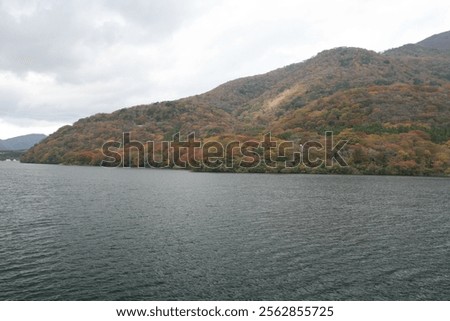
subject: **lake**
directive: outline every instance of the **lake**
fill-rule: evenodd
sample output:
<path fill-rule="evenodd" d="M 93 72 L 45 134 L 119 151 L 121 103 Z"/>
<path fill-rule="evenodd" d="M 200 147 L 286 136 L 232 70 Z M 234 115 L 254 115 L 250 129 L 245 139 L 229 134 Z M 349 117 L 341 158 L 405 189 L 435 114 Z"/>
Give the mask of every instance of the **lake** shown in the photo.
<path fill-rule="evenodd" d="M 23 164 L 15 162 L 0 162 L 0 300 L 450 300 L 450 178 L 317 175 L 232 174 L 198 173 L 178 170 L 128 169 Z"/>

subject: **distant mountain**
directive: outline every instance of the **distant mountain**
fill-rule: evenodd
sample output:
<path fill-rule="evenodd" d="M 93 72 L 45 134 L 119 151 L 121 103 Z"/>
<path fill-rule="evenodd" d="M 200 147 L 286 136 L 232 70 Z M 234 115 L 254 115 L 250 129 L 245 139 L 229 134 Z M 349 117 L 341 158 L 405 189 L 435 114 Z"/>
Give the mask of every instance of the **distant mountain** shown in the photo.
<path fill-rule="evenodd" d="M 192 132 L 203 139 L 225 142 L 235 139 L 251 139 L 259 141 L 264 133 L 271 132 L 276 139 L 293 141 L 297 143 L 309 140 L 321 140 L 325 131 L 332 130 L 337 139 L 349 139 L 344 155 L 350 167 L 316 168 L 311 172 L 334 172 L 364 174 L 435 175 L 450 175 L 450 54 L 441 48 L 450 47 L 450 40 L 444 36 L 436 35 L 431 46 L 431 40 L 409 45 L 379 53 L 363 49 L 342 47 L 324 51 L 301 63 L 294 64 L 263 74 L 230 81 L 206 93 L 174 101 L 168 101 L 122 109 L 109 114 L 99 114 L 79 120 L 71 126 L 65 126 L 31 149 L 22 158 L 22 162 L 80 164 L 98 165 L 104 157 L 101 152 L 101 145 L 108 140 L 122 141 L 122 132 L 131 132 L 132 139 L 144 141 L 151 140 L 159 141 L 169 139 L 176 132 L 186 135 Z M 300 167 L 301 172 L 310 171 Z M 282 172 L 292 170 L 275 169 Z"/>
<path fill-rule="evenodd" d="M 30 135 L 25 135 L 7 139 L 5 140 L 0 140 L 0 150 L 3 151 L 9 151 L 26 150 L 32 147 L 47 137 L 46 135 L 42 134 L 28 134 Z"/>

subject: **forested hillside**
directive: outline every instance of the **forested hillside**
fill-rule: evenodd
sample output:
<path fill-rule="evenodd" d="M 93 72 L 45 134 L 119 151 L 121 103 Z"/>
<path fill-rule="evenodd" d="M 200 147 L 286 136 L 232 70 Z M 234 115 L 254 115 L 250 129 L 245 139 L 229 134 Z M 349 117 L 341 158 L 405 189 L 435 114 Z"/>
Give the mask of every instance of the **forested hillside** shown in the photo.
<path fill-rule="evenodd" d="M 285 169 L 260 168 L 254 169 L 260 171 L 297 172 L 332 172 L 362 174 L 433 175 L 450 175 L 450 40 L 447 33 L 428 38 L 417 44 L 410 44 L 381 53 L 355 48 L 338 48 L 324 51 L 304 62 L 287 66 L 265 74 L 235 80 L 224 84 L 204 94 L 177 100 L 125 108 L 110 114 L 98 114 L 78 121 L 71 126 L 65 126 L 26 153 L 21 160 L 25 162 L 99 165 L 104 156 L 100 150 L 104 142 L 110 140 L 121 141 L 123 132 L 130 132 L 134 140 L 149 141 L 169 140 L 173 134 L 179 132 L 183 135 L 193 132 L 204 141 L 213 140 L 225 142 L 235 139 L 244 140 L 253 139 L 259 141 L 265 133 L 271 132 L 273 137 L 279 141 L 289 140 L 299 144 L 308 140 L 323 140 L 324 131 L 333 131 L 336 139 L 344 139 L 349 141 L 342 153 L 349 166 L 343 168 L 338 165 L 331 167 Z"/>

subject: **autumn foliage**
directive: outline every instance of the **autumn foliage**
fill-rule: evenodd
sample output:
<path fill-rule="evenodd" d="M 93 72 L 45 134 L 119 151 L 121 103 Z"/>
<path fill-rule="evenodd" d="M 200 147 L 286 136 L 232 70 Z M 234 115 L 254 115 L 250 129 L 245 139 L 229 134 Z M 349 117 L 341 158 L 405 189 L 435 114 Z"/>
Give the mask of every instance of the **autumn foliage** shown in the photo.
<path fill-rule="evenodd" d="M 270 132 L 279 142 L 289 140 L 298 144 L 312 139 L 321 140 L 325 131 L 333 131 L 336 138 L 349 140 L 343 155 L 350 165 L 347 169 L 339 167 L 310 169 L 298 168 L 295 172 L 414 175 L 450 175 L 450 53 L 428 50 L 416 45 L 408 45 L 382 54 L 355 48 L 341 48 L 325 51 L 302 63 L 292 65 L 261 75 L 239 79 L 222 85 L 207 93 L 175 101 L 162 102 L 122 109 L 110 114 L 98 114 L 78 121 L 71 126 L 63 127 L 26 153 L 21 160 L 26 162 L 60 164 L 98 165 L 104 157 L 101 152 L 102 144 L 109 140 L 121 141 L 123 132 L 130 132 L 134 139 L 144 142 L 168 140 L 177 132 L 186 135 L 192 132 L 205 141 L 212 140 L 223 142 L 240 138 L 260 140 L 263 134 Z M 291 172 L 285 169 L 267 169 L 261 168 L 257 171 Z"/>

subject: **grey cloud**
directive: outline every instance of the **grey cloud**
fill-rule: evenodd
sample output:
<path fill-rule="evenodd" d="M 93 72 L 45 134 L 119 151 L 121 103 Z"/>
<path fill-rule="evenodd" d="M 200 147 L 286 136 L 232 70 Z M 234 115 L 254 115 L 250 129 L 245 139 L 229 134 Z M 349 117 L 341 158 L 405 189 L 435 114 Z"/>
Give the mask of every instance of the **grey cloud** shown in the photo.
<path fill-rule="evenodd" d="M 121 14 L 127 21 L 145 28 L 145 32 L 150 37 L 159 37 L 164 36 L 180 27 L 185 21 L 193 18 L 196 13 L 196 7 L 195 2 L 181 1 L 177 0 L 155 1 L 150 1 L 142 0 L 129 2 L 118 0 L 114 0 L 106 2 L 105 6 L 114 11 Z"/>
<path fill-rule="evenodd" d="M 1 9 L 0 41 L 4 44 L 0 49 L 0 54 L 1 60 L 0 69 L 11 71 L 18 73 L 29 71 L 31 70 L 41 72 L 55 72 L 62 69 L 76 66 L 82 60 L 71 49 L 73 45 L 73 40 L 86 32 L 83 25 L 77 24 L 71 12 L 70 5 L 62 6 L 63 2 L 50 8 L 37 8 L 35 13 L 16 20 L 3 6 Z"/>
<path fill-rule="evenodd" d="M 8 11 L 8 7 L 3 4 L 0 8 L 0 44 L 0 69 L 21 73 L 29 71 L 46 72 L 51 72 L 63 78 L 70 75 L 80 64 L 89 60 L 92 55 L 116 43 L 141 44 L 156 42 L 160 41 L 179 28 L 185 19 L 190 18 L 193 10 L 183 1 L 102 1 L 98 2 L 86 1 L 47 1 L 45 6 L 37 5 L 32 13 L 17 19 Z M 122 19 L 123 23 L 114 20 L 115 16 Z"/>

